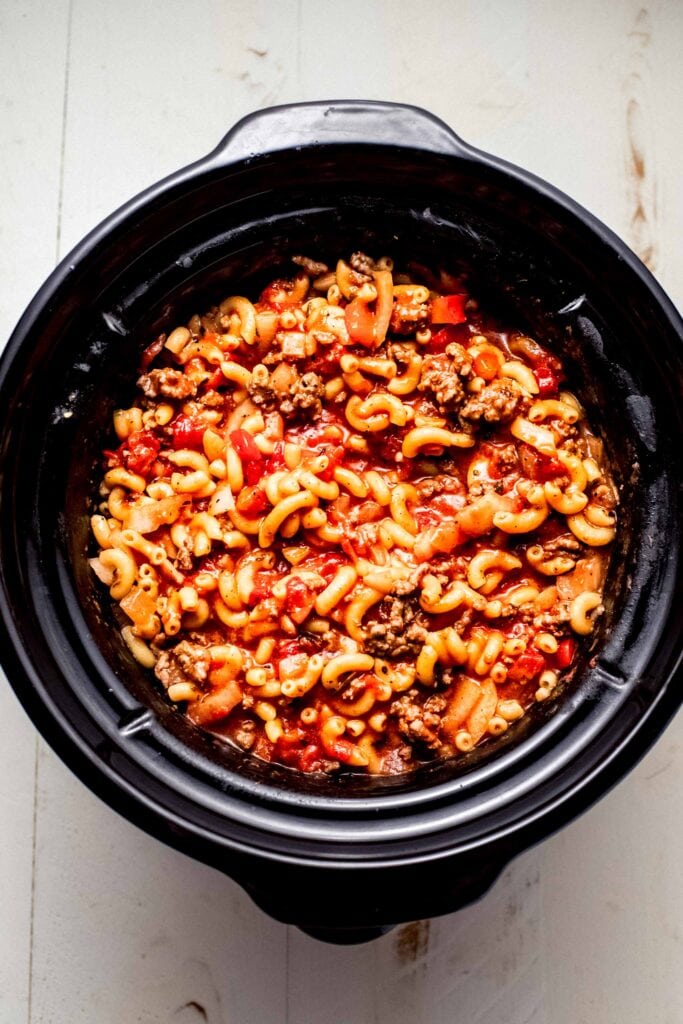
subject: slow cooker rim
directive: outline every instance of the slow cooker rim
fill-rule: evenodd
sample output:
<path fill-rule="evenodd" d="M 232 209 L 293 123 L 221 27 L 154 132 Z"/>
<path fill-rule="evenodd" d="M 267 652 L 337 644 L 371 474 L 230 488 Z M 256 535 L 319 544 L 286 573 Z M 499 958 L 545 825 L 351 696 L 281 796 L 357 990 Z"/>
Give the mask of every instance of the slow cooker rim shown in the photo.
<path fill-rule="evenodd" d="M 242 841 L 229 833 L 210 828 L 167 806 L 114 770 L 99 746 L 87 743 L 68 719 L 56 717 L 47 707 L 31 679 L 34 667 L 16 654 L 23 649 L 13 645 L 5 629 L 0 630 L 3 665 L 8 665 L 29 684 L 15 693 L 44 738 L 89 789 L 119 813 L 151 835 L 186 853 L 187 842 L 200 844 L 200 858 L 220 868 L 223 854 L 246 854 L 271 862 L 307 867 L 386 868 L 444 860 L 485 849 L 491 855 L 497 848 L 523 850 L 560 828 L 623 779 L 624 774 L 642 758 L 681 704 L 671 683 L 681 667 L 681 654 L 666 684 L 602 762 L 597 762 L 587 774 L 580 774 L 569 788 L 560 789 L 539 805 L 496 828 L 492 828 L 466 842 L 448 843 L 438 830 L 425 837 L 407 837 L 412 847 L 411 853 L 392 856 L 390 843 L 386 853 L 369 856 L 364 848 L 361 857 L 345 859 L 343 849 L 352 845 L 341 840 L 329 853 L 319 848 L 301 852 L 303 845 L 284 828 L 278 833 L 246 829 L 256 841 Z M 150 776 L 151 787 L 162 787 L 172 801 L 178 794 L 158 777 Z M 0 605 L 3 621 L 7 612 L 3 593 Z M 293 849 L 285 850 L 279 846 L 278 839 L 285 840 Z M 79 771 L 79 766 L 95 769 L 94 773 Z M 108 738 L 100 732 L 105 747 Z"/>

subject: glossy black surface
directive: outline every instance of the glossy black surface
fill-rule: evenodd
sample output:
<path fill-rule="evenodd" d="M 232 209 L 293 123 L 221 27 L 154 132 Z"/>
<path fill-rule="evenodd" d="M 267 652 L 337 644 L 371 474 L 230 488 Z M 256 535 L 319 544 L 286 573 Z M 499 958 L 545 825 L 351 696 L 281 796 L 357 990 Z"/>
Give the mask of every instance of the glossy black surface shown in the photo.
<path fill-rule="evenodd" d="M 424 111 L 382 104 L 332 103 L 265 110 L 240 123 L 211 155 L 133 199 L 85 239 L 51 276 L 16 328 L 0 364 L 1 436 L 0 557 L 3 664 L 17 693 L 43 734 L 84 781 L 127 817 L 163 840 L 235 876 L 270 913 L 311 929 L 358 929 L 447 912 L 483 893 L 509 859 L 580 812 L 617 780 L 650 745 L 681 701 L 673 676 L 680 653 L 680 606 L 675 593 L 680 540 L 679 474 L 682 321 L 650 274 L 618 239 L 576 204 L 528 174 L 470 148 Z M 139 351 L 154 336 L 235 289 L 256 288 L 298 251 L 325 259 L 357 248 L 435 263 L 463 262 L 484 307 L 495 305 L 507 321 L 547 339 L 572 367 L 571 382 L 601 430 L 622 495 L 621 526 L 608 586 L 607 610 L 577 677 L 560 700 L 540 705 L 502 739 L 455 764 L 436 764 L 408 778 L 319 780 L 264 764 L 196 730 L 170 706 L 120 642 L 110 606 L 87 566 L 89 502 L 115 407 L 132 400 Z"/>

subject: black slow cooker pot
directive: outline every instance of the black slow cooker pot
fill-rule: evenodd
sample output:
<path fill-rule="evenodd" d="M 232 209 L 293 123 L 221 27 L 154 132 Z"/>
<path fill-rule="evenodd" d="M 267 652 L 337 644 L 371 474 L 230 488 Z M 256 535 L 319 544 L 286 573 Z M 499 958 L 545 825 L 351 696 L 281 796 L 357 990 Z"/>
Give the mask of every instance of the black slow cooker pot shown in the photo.
<path fill-rule="evenodd" d="M 395 922 L 450 912 L 483 893 L 510 859 L 584 810 L 624 774 L 653 742 L 681 701 L 675 675 L 680 650 L 676 595 L 680 527 L 676 486 L 681 427 L 681 319 L 648 271 L 616 236 L 568 198 L 531 175 L 462 143 L 441 121 L 414 107 L 338 101 L 263 110 L 241 121 L 212 154 L 145 191 L 102 223 L 60 264 L 31 303 L 10 339 L 0 365 L 1 660 L 22 703 L 47 740 L 85 783 L 127 818 L 157 837 L 232 876 L 273 916 L 333 941 L 357 941 L 379 933 Z M 110 605 L 88 568 L 88 516 L 102 449 L 109 441 L 112 409 L 132 399 L 140 350 L 151 338 L 235 289 L 255 291 L 297 252 L 327 259 L 359 248 L 431 264 L 466 264 L 481 302 L 552 345 L 571 366 L 572 382 L 602 434 L 621 493 L 621 520 L 602 619 L 575 677 L 558 699 L 538 706 L 499 740 L 454 763 L 435 764 L 403 778 L 307 777 L 258 760 L 197 730 L 169 705 L 121 642 Z"/>

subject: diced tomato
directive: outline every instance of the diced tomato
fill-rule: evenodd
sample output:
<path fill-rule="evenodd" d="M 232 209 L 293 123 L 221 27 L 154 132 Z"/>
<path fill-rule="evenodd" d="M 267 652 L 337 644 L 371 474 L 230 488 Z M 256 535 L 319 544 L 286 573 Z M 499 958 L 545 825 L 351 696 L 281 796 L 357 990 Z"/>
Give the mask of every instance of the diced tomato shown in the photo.
<path fill-rule="evenodd" d="M 187 713 L 191 721 L 198 725 L 209 726 L 227 717 L 230 713 L 241 701 L 243 696 L 240 687 L 236 681 L 232 680 L 220 689 L 206 695 L 189 705 Z"/>
<path fill-rule="evenodd" d="M 271 282 L 260 295 L 259 302 L 269 306 L 278 311 L 289 306 L 298 305 L 298 300 L 292 293 L 292 281 L 284 279 L 278 279 Z"/>
<path fill-rule="evenodd" d="M 244 430 L 240 429 L 229 433 L 229 440 L 241 461 L 245 478 L 248 484 L 255 484 L 261 479 L 264 473 L 264 457 L 251 434 Z"/>
<path fill-rule="evenodd" d="M 523 471 L 527 478 L 539 482 L 544 482 L 566 474 L 566 470 L 562 463 L 553 457 L 540 452 L 528 445 L 523 443 L 518 448 Z"/>
<path fill-rule="evenodd" d="M 158 438 L 150 431 L 138 431 L 132 433 L 127 439 L 123 447 L 123 458 L 125 466 L 130 472 L 146 476 L 154 463 L 161 446 Z"/>
<path fill-rule="evenodd" d="M 355 298 L 346 307 L 344 313 L 347 330 L 352 341 L 369 348 L 375 347 L 375 318 L 367 303 Z"/>
<path fill-rule="evenodd" d="M 422 508 L 416 510 L 414 514 L 419 530 L 421 531 L 433 526 L 437 525 L 441 522 L 443 517 L 435 510 L 430 508 Z"/>
<path fill-rule="evenodd" d="M 121 448 L 115 450 L 111 449 L 104 449 L 103 454 L 107 462 L 108 468 L 120 467 L 123 463 Z"/>
<path fill-rule="evenodd" d="M 243 490 L 239 495 L 237 505 L 239 513 L 240 512 L 248 517 L 254 517 L 266 511 L 270 506 L 270 502 L 264 490 L 257 485 L 251 485 Z"/>
<path fill-rule="evenodd" d="M 301 579 L 294 576 L 287 581 L 286 589 L 285 610 L 289 613 L 298 612 L 313 600 L 313 592 L 307 584 Z"/>
<path fill-rule="evenodd" d="M 347 559 L 338 552 L 330 551 L 313 557 L 305 561 L 305 568 L 310 571 L 317 572 L 329 582 L 334 576 L 339 568 L 343 565 L 347 564 Z"/>
<path fill-rule="evenodd" d="M 534 651 L 526 651 L 515 660 L 508 672 L 508 680 L 515 682 L 529 681 L 536 677 L 545 667 L 546 661 L 542 654 Z"/>
<path fill-rule="evenodd" d="M 335 469 L 341 464 L 346 450 L 341 446 L 324 445 L 319 453 L 328 456 L 329 463 L 325 470 L 323 470 L 317 474 L 323 481 L 330 482 L 333 478 Z"/>
<path fill-rule="evenodd" d="M 487 381 L 493 380 L 496 376 L 500 365 L 498 360 L 493 352 L 488 350 L 484 350 L 475 356 L 473 363 L 473 367 L 476 375 Z"/>
<path fill-rule="evenodd" d="M 532 371 L 536 379 L 539 389 L 539 396 L 542 398 L 548 397 L 557 393 L 559 385 L 559 379 L 548 364 L 540 364 Z"/>
<path fill-rule="evenodd" d="M 386 462 L 395 463 L 397 456 L 401 451 L 404 437 L 407 432 L 407 428 L 393 428 L 387 436 L 383 436 L 381 443 L 377 441 L 374 446 L 374 452 Z M 373 437 L 371 434 L 369 439 L 372 444 Z"/>
<path fill-rule="evenodd" d="M 448 345 L 454 342 L 458 342 L 462 343 L 466 340 L 463 336 L 463 328 L 456 327 L 455 325 L 447 325 L 434 332 L 426 346 L 426 351 L 430 354 L 436 354 L 443 353 Z"/>
<path fill-rule="evenodd" d="M 217 368 L 204 383 L 205 392 L 216 390 L 220 384 L 224 382 L 225 378 L 220 368 Z"/>
<path fill-rule="evenodd" d="M 555 663 L 558 669 L 564 669 L 570 666 L 574 658 L 576 650 L 576 643 L 572 638 L 567 638 L 560 642 L 557 651 L 554 656 Z"/>
<path fill-rule="evenodd" d="M 206 424 L 184 414 L 179 414 L 172 422 L 170 426 L 172 434 L 172 442 L 173 448 L 177 450 L 188 448 L 197 449 L 201 448 L 203 436 L 206 428 Z"/>
<path fill-rule="evenodd" d="M 468 297 L 464 294 L 454 294 L 452 295 L 439 296 L 433 300 L 431 310 L 431 322 L 434 324 L 457 324 L 465 322 L 467 318 L 464 307 Z"/>
<path fill-rule="evenodd" d="M 273 585 L 281 579 L 281 575 L 275 571 L 264 570 L 255 573 L 254 578 L 254 585 L 249 596 L 250 601 L 257 603 L 265 600 L 270 597 Z"/>
<path fill-rule="evenodd" d="M 336 374 L 339 370 L 339 361 L 345 350 L 340 343 L 336 342 L 330 346 L 321 349 L 314 359 L 310 361 L 307 365 L 309 372 L 314 372 L 326 377 Z"/>
<path fill-rule="evenodd" d="M 322 752 L 319 746 L 314 743 L 309 743 L 299 755 L 298 766 L 301 771 L 308 773 L 321 770 L 323 765 Z"/>
<path fill-rule="evenodd" d="M 301 654 L 309 656 L 317 652 L 319 649 L 315 642 L 307 636 L 300 636 L 295 639 L 278 641 L 270 660 L 276 665 L 286 658 L 292 657 Z"/>
<path fill-rule="evenodd" d="M 266 475 L 285 468 L 284 449 L 284 442 L 279 441 L 275 444 L 273 452 L 267 459 L 265 469 L 265 475 Z"/>

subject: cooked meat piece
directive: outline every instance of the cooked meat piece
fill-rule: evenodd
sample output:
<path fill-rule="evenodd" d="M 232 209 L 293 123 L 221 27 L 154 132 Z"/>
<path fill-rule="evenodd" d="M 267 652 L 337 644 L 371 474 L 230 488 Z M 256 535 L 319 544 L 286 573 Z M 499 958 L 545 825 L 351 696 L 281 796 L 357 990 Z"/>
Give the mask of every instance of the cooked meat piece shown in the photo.
<path fill-rule="evenodd" d="M 410 335 L 427 327 L 430 321 L 430 312 L 431 306 L 430 302 L 419 303 L 408 301 L 401 301 L 400 299 L 395 302 L 392 312 L 390 323 L 390 331 L 395 334 L 404 335 Z"/>
<path fill-rule="evenodd" d="M 163 350 L 167 335 L 162 333 L 150 344 L 145 348 L 142 354 L 140 364 L 140 370 L 146 370 L 147 368 L 160 353 Z"/>
<path fill-rule="evenodd" d="M 552 429 L 556 436 L 558 445 L 560 442 L 573 441 L 578 438 L 579 432 L 575 426 L 558 417 L 552 420 Z"/>
<path fill-rule="evenodd" d="M 137 382 L 138 386 L 148 398 L 154 399 L 162 396 L 173 399 L 182 400 L 196 395 L 199 385 L 181 371 L 166 367 L 168 368 L 155 369 L 141 376 Z"/>
<path fill-rule="evenodd" d="M 475 422 L 483 420 L 488 423 L 508 422 L 521 412 L 529 400 L 524 391 L 516 381 L 509 379 L 499 380 L 495 379 L 479 393 L 471 396 L 461 408 L 460 415 L 463 419 Z"/>
<path fill-rule="evenodd" d="M 457 342 L 451 342 L 446 346 L 445 353 L 451 360 L 453 369 L 462 376 L 470 374 L 472 367 L 470 356 L 464 346 Z"/>
<path fill-rule="evenodd" d="M 366 685 L 362 677 L 357 677 L 350 682 L 338 695 L 341 700 L 351 702 L 356 700 L 366 689 Z"/>
<path fill-rule="evenodd" d="M 325 383 L 317 373 L 309 372 L 296 379 L 289 389 L 290 398 L 285 399 L 280 406 L 280 412 L 286 418 L 292 418 L 300 411 L 307 411 L 310 418 L 314 419 L 320 416 L 322 411 L 322 405 L 321 400 L 325 393 Z"/>
<path fill-rule="evenodd" d="M 425 641 L 427 630 L 421 623 L 422 616 L 418 608 L 409 599 L 391 596 L 383 599 L 379 607 L 379 620 L 369 625 L 364 643 L 364 647 L 367 652 L 376 656 L 398 658 L 418 653 Z"/>
<path fill-rule="evenodd" d="M 281 405 L 286 403 L 289 409 L 290 397 L 300 382 L 299 373 L 293 365 L 281 363 L 270 373 L 266 365 L 261 363 L 254 366 L 247 390 L 253 402 L 268 412 L 281 411 Z"/>
<path fill-rule="evenodd" d="M 247 389 L 249 396 L 254 403 L 256 405 L 267 411 L 274 411 L 278 408 L 279 400 L 275 390 L 271 387 L 269 383 L 262 383 L 253 375 Z"/>
<path fill-rule="evenodd" d="M 318 277 L 327 273 L 329 269 L 326 264 L 312 259 L 305 256 L 298 255 L 292 257 L 292 262 L 301 267 L 312 277 Z"/>
<path fill-rule="evenodd" d="M 463 493 L 464 489 L 462 483 L 456 476 L 444 474 L 440 474 L 418 481 L 415 485 L 420 501 L 430 500 L 433 496 L 445 493 Z"/>
<path fill-rule="evenodd" d="M 211 664 L 211 658 L 207 648 L 188 641 L 181 641 L 172 649 L 161 653 L 155 665 L 155 673 L 166 689 L 177 683 L 190 683 L 201 686 L 206 682 Z"/>
<path fill-rule="evenodd" d="M 593 487 L 591 495 L 591 503 L 596 504 L 608 511 L 614 510 L 618 504 L 618 497 L 613 486 L 603 483 L 599 483 Z"/>
<path fill-rule="evenodd" d="M 570 533 L 565 533 L 557 536 L 550 540 L 546 541 L 541 545 L 543 549 L 545 558 L 548 559 L 556 555 L 570 555 L 576 558 L 584 549 L 584 545 Z"/>
<path fill-rule="evenodd" d="M 208 408 L 218 408 L 223 406 L 225 401 L 225 396 L 216 390 L 209 390 L 201 396 L 198 399 L 199 404 Z"/>
<path fill-rule="evenodd" d="M 177 554 L 174 561 L 177 568 L 186 572 L 192 571 L 193 565 L 193 549 L 194 541 L 192 536 L 188 534 L 177 547 Z"/>
<path fill-rule="evenodd" d="M 393 593 L 398 596 L 406 596 L 415 592 L 419 584 L 416 577 L 416 572 L 409 579 L 403 580 L 397 580 L 394 584 L 393 589 Z"/>
<path fill-rule="evenodd" d="M 419 695 L 417 689 L 411 689 L 391 705 L 390 714 L 397 718 L 397 726 L 400 733 L 411 741 L 420 741 L 432 750 L 437 750 L 443 745 L 438 735 L 442 712 L 447 708 L 447 700 L 445 696 L 434 694 L 428 697 L 422 704 L 418 703 Z"/>
<path fill-rule="evenodd" d="M 444 354 L 425 356 L 423 361 L 418 389 L 423 392 L 428 391 L 432 393 L 440 412 L 455 411 L 464 399 L 464 391 L 462 383 L 449 358 Z"/>
<path fill-rule="evenodd" d="M 519 460 L 516 446 L 513 444 L 497 445 L 496 452 L 496 466 L 500 474 L 504 475 L 507 473 L 518 469 L 519 465 Z"/>
<path fill-rule="evenodd" d="M 245 750 L 249 750 L 253 746 L 256 739 L 256 727 L 254 722 L 248 719 L 244 719 L 239 725 L 232 735 L 236 743 Z"/>
<path fill-rule="evenodd" d="M 371 279 L 373 271 L 375 268 L 375 262 L 367 255 L 359 251 L 352 254 L 349 263 L 353 270 L 367 279 Z"/>

